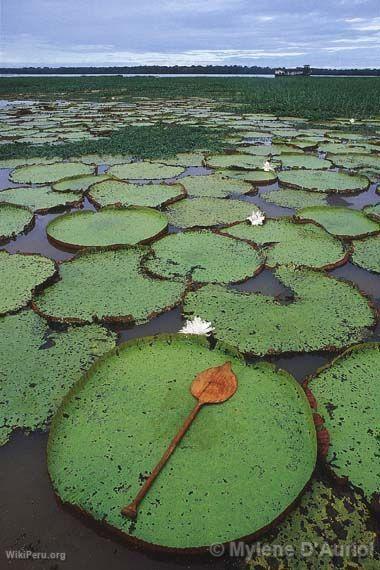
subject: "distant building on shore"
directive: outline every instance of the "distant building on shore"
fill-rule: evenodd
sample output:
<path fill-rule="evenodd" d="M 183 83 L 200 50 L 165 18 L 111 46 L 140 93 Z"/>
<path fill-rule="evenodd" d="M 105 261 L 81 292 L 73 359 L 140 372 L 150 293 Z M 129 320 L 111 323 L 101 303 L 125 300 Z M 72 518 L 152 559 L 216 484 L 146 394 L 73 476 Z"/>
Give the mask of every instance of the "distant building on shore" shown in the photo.
<path fill-rule="evenodd" d="M 288 69 L 284 67 L 282 68 L 275 69 L 275 76 L 277 77 L 290 76 L 310 76 L 311 74 L 311 70 L 310 65 L 304 65 L 303 67 L 289 68 Z"/>

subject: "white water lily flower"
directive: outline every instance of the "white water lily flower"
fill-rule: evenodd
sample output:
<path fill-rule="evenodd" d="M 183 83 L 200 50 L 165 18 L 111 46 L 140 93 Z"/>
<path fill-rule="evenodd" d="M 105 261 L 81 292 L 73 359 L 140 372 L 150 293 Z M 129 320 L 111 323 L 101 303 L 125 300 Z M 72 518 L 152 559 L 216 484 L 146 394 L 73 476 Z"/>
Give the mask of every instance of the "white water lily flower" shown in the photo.
<path fill-rule="evenodd" d="M 254 210 L 250 216 L 246 218 L 253 226 L 263 225 L 263 223 L 265 220 L 265 214 L 259 210 Z"/>
<path fill-rule="evenodd" d="M 276 171 L 268 160 L 264 163 L 263 168 L 263 169 L 265 172 Z"/>
<path fill-rule="evenodd" d="M 352 124 L 355 123 L 355 119 L 353 118 L 352 118 L 348 121 Z"/>
<path fill-rule="evenodd" d="M 204 320 L 199 317 L 195 316 L 192 320 L 187 320 L 184 326 L 180 329 L 179 333 L 186 334 L 202 335 L 209 336 L 214 330 L 212 323 Z"/>

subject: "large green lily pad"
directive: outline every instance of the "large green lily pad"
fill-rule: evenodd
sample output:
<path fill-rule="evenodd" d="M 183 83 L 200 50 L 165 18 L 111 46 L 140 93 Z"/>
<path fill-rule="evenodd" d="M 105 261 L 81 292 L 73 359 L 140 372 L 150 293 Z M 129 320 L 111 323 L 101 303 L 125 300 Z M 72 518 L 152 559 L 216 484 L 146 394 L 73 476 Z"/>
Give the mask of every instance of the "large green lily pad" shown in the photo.
<path fill-rule="evenodd" d="M 341 154 L 335 155 L 329 154 L 328 158 L 337 166 L 348 169 L 365 168 L 378 170 L 380 174 L 380 156 L 373 155 L 369 154 L 363 154 L 356 153 L 352 154 Z"/>
<path fill-rule="evenodd" d="M 11 240 L 20 233 L 26 231 L 34 225 L 34 213 L 26 207 L 12 204 L 0 203 L 0 243 Z"/>
<path fill-rule="evenodd" d="M 219 155 L 212 155 L 206 158 L 206 166 L 213 168 L 224 168 L 231 169 L 238 168 L 250 170 L 263 169 L 263 166 L 266 160 L 266 157 L 254 155 L 246 154 L 221 154 Z"/>
<path fill-rule="evenodd" d="M 380 221 L 380 203 L 379 203 L 375 205 L 370 205 L 364 208 L 363 212 L 372 219 L 377 220 L 375 221 Z"/>
<path fill-rule="evenodd" d="M 379 431 L 380 404 L 378 395 L 380 391 L 380 343 L 358 345 L 349 349 L 320 371 L 308 384 L 317 401 L 318 411 L 325 420 L 325 425 L 330 435 L 330 445 L 326 459 L 335 473 L 340 477 L 347 477 L 352 484 L 362 489 L 366 497 L 370 500 L 373 493 L 380 493 L 380 454 Z"/>
<path fill-rule="evenodd" d="M 264 362 L 248 366 L 232 351 L 218 344 L 213 351 L 205 340 L 192 336 L 175 335 L 145 338 L 126 343 L 100 360 L 73 390 L 55 417 L 48 442 L 48 468 L 55 491 L 63 502 L 78 507 L 94 519 L 132 538 L 163 547 L 180 549 L 205 547 L 215 542 L 221 543 L 254 533 L 273 522 L 299 495 L 312 474 L 316 458 L 316 438 L 310 408 L 303 391 L 290 375 Z M 153 468 L 195 403 L 190 391 L 191 382 L 200 371 L 222 364 L 229 360 L 239 382 L 237 391 L 232 398 L 223 404 L 204 407 L 141 504 L 137 520 L 132 523 L 119 512 L 138 492 L 145 477 Z"/>
<path fill-rule="evenodd" d="M 34 289 L 42 285 L 54 276 L 57 270 L 55 264 L 52 260 L 37 254 L 10 254 L 6 251 L 0 251 L 0 280 L 1 284 L 0 309 L 0 315 L 17 310 L 24 306 L 31 300 Z"/>
<path fill-rule="evenodd" d="M 164 164 L 143 161 L 133 163 L 117 165 L 110 168 L 107 172 L 111 175 L 121 179 L 168 179 L 178 177 L 184 170 L 184 168 L 176 166 L 172 166 Z"/>
<path fill-rule="evenodd" d="M 45 428 L 66 393 L 88 367 L 100 356 L 115 346 L 115 335 L 99 325 L 88 325 L 81 327 L 70 328 L 65 332 L 56 333 L 51 331 L 43 319 L 31 311 L 24 311 L 17 314 L 0 318 L 0 354 L 2 365 L 0 371 L 0 444 L 6 443 L 12 431 L 17 428 L 32 431 Z"/>
<path fill-rule="evenodd" d="M 266 255 L 266 266 L 275 267 L 279 265 L 289 265 L 301 267 L 309 267 L 322 269 L 334 267 L 345 261 L 348 255 L 341 241 L 329 235 L 326 231 L 312 223 L 297 223 L 290 218 L 283 218 L 279 219 L 267 219 L 263 225 L 253 226 L 246 222 L 230 227 L 224 231 L 230 235 L 265 247 L 263 251 Z"/>
<path fill-rule="evenodd" d="M 257 273 L 263 265 L 265 259 L 252 247 L 245 243 L 204 230 L 205 231 L 192 231 L 174 234 L 165 237 L 153 245 L 153 255 L 146 260 L 145 267 L 151 272 L 157 275 L 168 278 L 190 278 L 196 282 L 214 282 L 223 283 L 243 281 Z"/>
<path fill-rule="evenodd" d="M 276 204 L 282 207 L 297 209 L 305 207 L 327 205 L 326 195 L 322 193 L 312 192 L 288 188 L 284 188 L 282 189 L 259 193 L 260 197 L 265 201 Z"/>
<path fill-rule="evenodd" d="M 202 166 L 204 160 L 204 156 L 201 152 L 188 153 L 178 153 L 176 156 L 166 159 L 161 160 L 166 164 L 169 165 L 187 167 L 192 167 L 190 166 L 198 167 Z"/>
<path fill-rule="evenodd" d="M 57 192 L 65 192 L 69 191 L 74 192 L 83 192 L 87 190 L 93 184 L 102 182 L 106 180 L 111 180 L 110 176 L 106 174 L 100 175 L 90 174 L 92 175 L 76 176 L 66 178 L 57 182 L 52 185 L 53 190 Z"/>
<path fill-rule="evenodd" d="M 237 221 L 245 220 L 251 214 L 253 210 L 258 210 L 257 206 L 248 202 L 237 200 L 210 198 L 206 197 L 189 200 L 185 200 L 169 206 L 166 212 L 170 223 L 175 226 L 184 228 L 197 227 L 209 227 L 221 225 L 229 225 Z"/>
<path fill-rule="evenodd" d="M 274 298 L 262 294 L 230 290 L 220 285 L 207 285 L 195 292 L 189 292 L 185 299 L 184 306 L 184 315 L 196 315 L 211 322 L 215 329 L 215 337 L 235 346 L 242 352 L 259 356 L 282 353 L 340 349 L 360 340 L 368 334 L 368 329 L 375 324 L 375 317 L 366 298 L 361 295 L 357 288 L 349 283 L 335 279 L 317 271 L 282 267 L 275 271 L 276 277 L 293 292 L 293 300 L 284 304 Z"/>
<path fill-rule="evenodd" d="M 314 479 L 311 488 L 305 492 L 298 506 L 275 531 L 265 537 L 261 544 L 268 549 L 258 549 L 259 554 L 253 554 L 247 565 L 248 569 L 272 570 L 276 568 L 291 568 L 295 570 L 328 570 L 338 567 L 349 569 L 377 570 L 379 564 L 378 557 L 374 559 L 372 555 L 376 542 L 376 533 L 371 522 L 369 513 L 364 500 L 358 492 L 344 493 L 338 489 L 334 490 L 320 479 Z M 279 565 L 274 566 L 273 560 L 276 558 Z"/>
<path fill-rule="evenodd" d="M 301 209 L 297 212 L 297 217 L 304 220 L 311 220 L 317 223 L 321 226 L 325 228 L 328 232 L 337 236 L 349 238 L 363 236 L 373 233 L 380 232 L 380 224 L 368 218 L 363 212 L 345 207 L 326 206 L 308 207 Z"/>
<path fill-rule="evenodd" d="M 107 181 L 98 183 L 92 186 L 88 193 L 89 199 L 95 204 L 102 207 L 114 204 L 118 204 L 124 206 L 136 205 L 136 206 L 159 207 L 167 205 L 185 197 L 186 193 L 184 187 L 180 184 L 135 184 L 114 180 Z"/>
<path fill-rule="evenodd" d="M 342 193 L 358 192 L 367 189 L 369 185 L 369 180 L 365 176 L 357 175 L 352 175 L 343 172 L 312 170 L 295 170 L 283 171 L 278 174 L 278 178 L 281 185 L 319 192 Z"/>
<path fill-rule="evenodd" d="M 137 247 L 133 248 L 83 253 L 75 258 L 60 265 L 61 280 L 48 288 L 35 298 L 34 305 L 36 310 L 51 320 L 59 322 L 90 322 L 94 321 L 115 322 L 133 322 L 140 324 L 176 305 L 180 302 L 185 289 L 185 284 L 171 280 L 153 279 L 144 275 L 141 270 L 142 257 L 147 254 L 148 250 Z"/>
<path fill-rule="evenodd" d="M 74 249 L 80 249 L 88 247 L 99 248 L 110 246 L 131 245 L 148 242 L 164 232 L 168 223 L 166 216 L 162 213 L 150 208 L 134 207 L 125 208 L 119 207 L 106 207 L 97 212 L 88 210 L 78 211 L 57 217 L 48 224 L 46 231 L 50 240 L 57 245 Z"/>
<path fill-rule="evenodd" d="M 78 162 L 58 162 L 51 164 L 39 164 L 28 166 L 24 166 L 18 167 L 11 172 L 10 179 L 14 182 L 25 184 L 35 183 L 36 184 L 44 184 L 54 182 L 64 178 L 83 175 L 89 175 L 93 173 L 93 168 Z"/>
<path fill-rule="evenodd" d="M 282 167 L 285 168 L 315 169 L 320 170 L 325 169 L 329 169 L 333 164 L 328 160 L 324 160 L 312 155 L 304 153 L 305 154 L 289 154 L 281 156 Z"/>
<path fill-rule="evenodd" d="M 362 268 L 376 273 L 380 273 L 380 235 L 370 236 L 364 239 L 353 241 L 354 249 L 352 256 L 352 261 L 357 265 Z"/>
<path fill-rule="evenodd" d="M 55 192 L 48 186 L 42 186 L 33 188 L 25 187 L 10 188 L 0 192 L 0 202 L 4 202 L 24 206 L 37 213 L 44 213 L 58 208 L 79 206 L 82 198 L 73 192 L 65 192 L 59 193 Z"/>
<path fill-rule="evenodd" d="M 245 194 L 253 191 L 253 185 L 242 180 L 235 180 L 221 176 L 218 173 L 206 176 L 189 176 L 183 179 L 184 186 L 189 196 L 196 198 L 204 197 L 223 198 L 232 194 Z"/>
<path fill-rule="evenodd" d="M 243 180 L 252 184 L 260 185 L 264 185 L 271 184 L 275 183 L 277 179 L 277 173 L 272 171 L 257 170 L 251 171 L 247 171 L 229 170 L 228 169 L 224 170 L 217 171 L 222 177 L 227 177 L 239 180 Z"/>

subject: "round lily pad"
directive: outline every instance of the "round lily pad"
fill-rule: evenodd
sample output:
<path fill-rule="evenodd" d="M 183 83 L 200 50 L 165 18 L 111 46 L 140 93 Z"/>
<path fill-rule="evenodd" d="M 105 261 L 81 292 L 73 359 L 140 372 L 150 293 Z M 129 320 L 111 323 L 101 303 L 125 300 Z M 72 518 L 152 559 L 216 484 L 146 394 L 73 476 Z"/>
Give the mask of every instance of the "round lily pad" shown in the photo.
<path fill-rule="evenodd" d="M 370 236 L 364 239 L 353 241 L 354 251 L 352 255 L 352 262 L 362 268 L 376 273 L 380 273 L 380 235 Z"/>
<path fill-rule="evenodd" d="M 204 159 L 204 155 L 201 153 L 178 153 L 177 155 L 171 158 L 166 159 L 162 159 L 163 162 L 168 165 L 187 167 L 192 167 L 190 166 L 198 167 L 202 166 Z"/>
<path fill-rule="evenodd" d="M 348 169 L 364 168 L 380 170 L 380 157 L 375 155 L 354 153 L 355 154 L 341 154 L 335 155 L 329 154 L 328 158 L 337 166 Z"/>
<path fill-rule="evenodd" d="M 380 343 L 370 343 L 350 348 L 326 367 L 322 368 L 308 383 L 317 401 L 319 415 L 323 417 L 330 436 L 330 443 L 327 460 L 332 470 L 341 478 L 347 478 L 354 485 L 362 489 L 366 497 L 370 500 L 373 493 L 380 493 L 379 432 L 380 403 L 378 397 L 380 390 Z"/>
<path fill-rule="evenodd" d="M 225 168 L 229 169 L 238 168 L 250 170 L 263 169 L 264 164 L 266 160 L 265 157 L 247 154 L 222 154 L 218 155 L 212 155 L 206 158 L 206 166 L 213 168 Z"/>
<path fill-rule="evenodd" d="M 168 235 L 153 245 L 153 255 L 147 259 L 145 266 L 151 273 L 168 278 L 190 278 L 196 282 L 215 282 L 219 283 L 238 282 L 247 279 L 257 273 L 262 268 L 264 260 L 260 254 L 248 244 L 204 230 L 205 231 L 191 231 Z"/>
<path fill-rule="evenodd" d="M 56 272 L 56 268 L 55 263 L 51 260 L 38 254 L 10 254 L 6 251 L 0 251 L 0 282 L 2 283 L 0 301 L 0 315 L 17 310 L 26 305 L 31 299 L 33 291 L 53 277 Z"/>
<path fill-rule="evenodd" d="M 99 248 L 110 246 L 135 245 L 139 243 L 146 243 L 164 232 L 168 223 L 166 216 L 162 213 L 150 208 L 134 207 L 124 208 L 120 207 L 106 207 L 97 212 L 88 210 L 78 211 L 57 217 L 48 224 L 46 230 L 49 239 L 56 245 L 73 249 L 79 249 L 88 247 Z"/>
<path fill-rule="evenodd" d="M 227 169 L 218 171 L 221 176 L 245 181 L 254 184 L 259 185 L 263 185 L 272 184 L 276 182 L 277 178 L 276 172 L 270 171 L 267 172 L 263 170 L 246 171 L 242 171 L 230 170 Z"/>
<path fill-rule="evenodd" d="M 316 438 L 310 407 L 303 391 L 290 375 L 262 362 L 249 367 L 236 353 L 219 344 L 212 350 L 203 338 L 182 335 L 162 336 L 134 340 L 119 347 L 98 362 L 73 389 L 54 419 L 48 445 L 48 468 L 54 489 L 62 502 L 71 505 L 126 537 L 156 546 L 180 550 L 202 548 L 214 543 L 222 543 L 256 533 L 276 520 L 294 501 L 310 478 L 316 462 Z M 189 388 L 196 375 L 207 368 L 221 365 L 230 361 L 238 380 L 238 390 L 229 400 L 221 404 L 204 406 L 140 505 L 137 520 L 132 523 L 121 514 L 121 509 L 132 500 L 195 404 Z"/>
<path fill-rule="evenodd" d="M 322 193 L 312 192 L 288 188 L 281 189 L 260 193 L 260 198 L 268 202 L 276 204 L 282 207 L 297 209 L 307 206 L 318 206 L 327 205 L 326 195 Z"/>
<path fill-rule="evenodd" d="M 253 210 L 258 210 L 257 206 L 245 201 L 213 198 L 199 198 L 195 199 L 181 201 L 168 207 L 166 213 L 169 219 L 169 223 L 175 226 L 184 228 L 197 227 L 209 227 L 221 225 L 228 225 L 245 219 L 251 214 Z"/>
<path fill-rule="evenodd" d="M 16 237 L 19 233 L 24 232 L 31 228 L 34 224 L 34 220 L 35 220 L 33 212 L 26 207 L 12 204 L 0 203 L 0 243 L 8 241 Z"/>
<path fill-rule="evenodd" d="M 363 212 L 372 219 L 377 220 L 375 221 L 380 221 L 380 203 L 375 205 L 370 205 L 364 208 Z"/>
<path fill-rule="evenodd" d="M 313 169 L 320 170 L 325 169 L 329 169 L 332 165 L 331 161 L 320 159 L 316 156 L 311 155 L 303 153 L 305 154 L 289 154 L 281 156 L 282 167 L 285 168 Z"/>
<path fill-rule="evenodd" d="M 164 164 L 143 161 L 133 163 L 117 165 L 110 168 L 107 172 L 111 175 L 121 179 L 168 179 L 178 177 L 184 170 L 184 168 L 176 166 L 172 166 Z"/>
<path fill-rule="evenodd" d="M 295 170 L 283 171 L 278 173 L 279 185 L 292 187 L 319 192 L 344 193 L 357 192 L 368 189 L 369 181 L 365 176 L 356 175 L 352 175 L 342 172 L 313 170 Z"/>
<path fill-rule="evenodd" d="M 51 210 L 66 207 L 76 207 L 81 203 L 82 197 L 72 192 L 63 192 L 59 194 L 51 190 L 50 186 L 42 186 L 33 188 L 25 187 L 10 188 L 0 192 L 0 202 L 4 202 L 24 206 L 37 213 L 45 213 Z"/>
<path fill-rule="evenodd" d="M 65 192 L 69 191 L 74 192 L 81 192 L 85 191 L 92 185 L 106 180 L 110 180 L 112 178 L 106 174 L 100 175 L 90 174 L 92 175 L 77 176 L 69 177 L 54 183 L 52 186 L 53 190 L 57 192 Z"/>
<path fill-rule="evenodd" d="M 133 248 L 83 253 L 60 265 L 61 280 L 46 289 L 34 299 L 33 306 L 37 312 L 54 321 L 61 322 L 90 322 L 94 321 L 115 322 L 133 322 L 141 324 L 179 303 L 185 290 L 184 283 L 151 278 L 143 274 L 141 270 L 142 257 L 147 254 L 148 250 L 139 247 Z"/>
<path fill-rule="evenodd" d="M 345 207 L 326 206 L 303 208 L 297 212 L 297 216 L 301 219 L 306 220 L 311 220 L 323 227 L 330 233 L 342 237 L 350 238 L 354 237 L 363 236 L 373 233 L 380 232 L 380 224 L 368 218 L 363 212 Z"/>
<path fill-rule="evenodd" d="M 44 429 L 66 393 L 92 363 L 100 356 L 115 346 L 115 335 L 99 325 L 88 325 L 81 327 L 70 328 L 64 332 L 55 333 L 48 329 L 47 322 L 32 311 L 23 311 L 17 314 L 0 318 L 0 359 L 2 363 L 0 374 L 0 445 L 7 442 L 13 429 L 19 428 L 29 431 Z"/>
<path fill-rule="evenodd" d="M 232 194 L 245 194 L 253 191 L 252 185 L 242 180 L 235 180 L 221 176 L 218 174 L 213 174 L 208 176 L 189 176 L 183 179 L 184 186 L 189 196 L 197 198 L 204 197 L 224 198 L 225 197 Z"/>
<path fill-rule="evenodd" d="M 78 162 L 59 162 L 51 164 L 39 164 L 28 166 L 24 166 L 18 167 L 11 172 L 10 179 L 14 182 L 23 184 L 26 183 L 44 184 L 54 182 L 64 178 L 82 175 L 88 175 L 93 173 L 93 168 Z"/>
<path fill-rule="evenodd" d="M 362 339 L 368 334 L 368 329 L 375 324 L 375 317 L 366 298 L 352 284 L 327 276 L 321 272 L 303 269 L 293 269 L 284 266 L 275 271 L 275 276 L 293 292 L 293 297 L 285 303 L 262 294 L 230 290 L 221 285 L 207 285 L 195 292 L 187 293 L 184 304 L 184 315 L 196 315 L 212 323 L 215 328 L 215 337 L 236 346 L 241 352 L 258 356 L 291 352 L 304 352 L 339 349 Z"/>
<path fill-rule="evenodd" d="M 340 241 L 327 233 L 326 231 L 312 223 L 297 223 L 291 219 L 283 218 L 279 219 L 267 219 L 262 226 L 253 226 L 246 222 L 228 228 L 224 231 L 234 237 L 246 240 L 265 247 L 263 251 L 266 255 L 266 266 L 275 267 L 279 265 L 289 265 L 301 267 L 310 267 L 322 269 L 332 268 L 345 262 L 349 255 Z"/>
<path fill-rule="evenodd" d="M 89 190 L 88 195 L 89 199 L 96 205 L 102 207 L 114 204 L 118 204 L 124 206 L 137 205 L 135 206 L 161 207 L 177 201 L 185 197 L 186 193 L 184 187 L 180 184 L 134 184 L 122 181 L 114 180 L 109 180 L 92 185 Z"/>

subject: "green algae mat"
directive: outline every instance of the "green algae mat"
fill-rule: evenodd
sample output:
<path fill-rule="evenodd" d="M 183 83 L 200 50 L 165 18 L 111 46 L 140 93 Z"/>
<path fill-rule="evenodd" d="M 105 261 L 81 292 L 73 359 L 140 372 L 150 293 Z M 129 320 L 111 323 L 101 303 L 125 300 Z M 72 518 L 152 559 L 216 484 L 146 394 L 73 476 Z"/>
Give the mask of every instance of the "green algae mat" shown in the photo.
<path fill-rule="evenodd" d="M 275 276 L 292 291 L 293 298 L 284 304 L 279 300 L 262 294 L 242 292 L 231 290 L 221 285 L 206 285 L 197 291 L 188 293 L 184 302 L 184 312 L 185 316 L 196 315 L 212 323 L 215 328 L 215 337 L 236 347 L 243 353 L 260 356 L 292 352 L 304 352 L 341 349 L 364 338 L 376 321 L 375 316 L 366 298 L 350 283 L 338 280 L 317 271 L 282 267 L 275 271 Z"/>
<path fill-rule="evenodd" d="M 290 375 L 263 362 L 249 366 L 233 351 L 219 344 L 212 351 L 204 338 L 184 335 L 162 336 L 134 340 L 121 346 L 99 361 L 72 390 L 54 418 L 48 445 L 48 467 L 54 490 L 62 502 L 78 508 L 94 519 L 132 539 L 153 545 L 175 549 L 200 548 L 250 535 L 271 524 L 294 502 L 312 475 L 316 459 L 316 439 L 311 409 L 303 391 Z M 238 379 L 238 390 L 231 399 L 222 404 L 204 407 L 141 504 L 137 520 L 132 523 L 121 514 L 121 509 L 132 500 L 140 488 L 146 474 L 151 471 L 195 402 L 189 387 L 199 371 L 222 364 L 229 360 Z"/>
<path fill-rule="evenodd" d="M 0 203 L 0 243 L 8 241 L 12 239 L 22 232 L 25 232 L 33 226 L 34 222 L 34 213 L 26 207 L 12 204 Z"/>
<path fill-rule="evenodd" d="M 345 207 L 330 206 L 325 206 L 316 207 L 307 207 L 300 209 L 297 213 L 297 217 L 303 220 L 312 220 L 324 228 L 328 232 L 334 235 L 345 238 L 351 238 L 365 236 L 372 233 L 380 232 L 380 224 L 368 218 L 363 212 Z"/>
<path fill-rule="evenodd" d="M 313 480 L 310 488 L 302 497 L 299 505 L 285 520 L 277 529 L 265 537 L 265 543 L 276 552 L 276 548 L 281 552 L 286 552 L 287 547 L 294 548 L 288 557 L 281 558 L 281 562 L 286 562 L 288 566 L 278 566 L 278 568 L 291 568 L 295 570 L 329 570 L 334 567 L 340 567 L 348 569 L 377 570 L 379 564 L 378 557 L 374 559 L 371 554 L 375 547 L 377 538 L 374 526 L 371 522 L 369 512 L 365 502 L 358 492 L 344 493 L 338 489 L 334 490 L 319 478 Z M 247 563 L 246 569 L 274 570 L 273 558 L 260 552 Z M 331 565 L 333 560 L 344 566 Z M 333 553 L 338 545 L 337 556 L 333 557 Z M 364 545 L 361 550 L 354 548 L 360 545 Z"/>
<path fill-rule="evenodd" d="M 196 282 L 212 282 L 223 283 L 243 281 L 255 275 L 263 266 L 264 258 L 252 247 L 246 243 L 213 233 L 209 231 L 188 231 L 169 235 L 152 245 L 153 254 L 145 263 L 145 267 L 153 274 L 167 278 L 186 278 Z"/>
<path fill-rule="evenodd" d="M 180 303 L 185 287 L 183 283 L 150 278 L 142 273 L 141 268 L 142 257 L 150 250 L 136 247 L 125 249 L 89 252 L 83 253 L 60 265 L 61 280 L 47 288 L 34 298 L 34 308 L 46 318 L 59 322 L 76 322 L 83 323 L 95 321 L 133 323 L 140 324 Z"/>
<path fill-rule="evenodd" d="M 168 207 L 166 211 L 170 224 L 180 228 L 203 227 L 208 227 L 228 225 L 238 221 L 242 221 L 252 214 L 252 211 L 257 211 L 258 207 L 254 204 L 240 200 L 209 198 L 204 197 L 181 201 Z"/>
<path fill-rule="evenodd" d="M 312 170 L 302 170 L 294 169 L 292 170 L 279 172 L 278 175 L 279 182 L 281 186 L 286 186 L 319 192 L 334 193 L 353 193 L 365 190 L 369 187 L 369 180 L 365 176 L 349 174 L 344 172 Z"/>
<path fill-rule="evenodd" d="M 42 285 L 54 276 L 57 270 L 55 264 L 52 260 L 37 254 L 10 254 L 5 251 L 0 251 L 0 280 L 1 284 L 0 309 L 0 316 L 8 312 L 13 312 L 28 304 L 31 299 L 34 290 Z"/>
<path fill-rule="evenodd" d="M 96 212 L 88 210 L 74 212 L 57 217 L 48 224 L 46 231 L 49 238 L 53 243 L 59 246 L 74 249 L 127 245 L 134 245 L 148 242 L 165 231 L 168 221 L 164 214 L 150 208 L 134 207 L 125 208 L 119 207 L 108 207 Z"/>
<path fill-rule="evenodd" d="M 14 182 L 24 184 L 29 184 L 33 183 L 38 184 L 44 184 L 54 182 L 64 178 L 83 175 L 88 175 L 93 173 L 93 168 L 87 165 L 82 164 L 78 162 L 58 162 L 51 164 L 38 164 L 27 166 L 20 166 L 11 172 L 10 179 Z"/>
<path fill-rule="evenodd" d="M 89 187 L 96 183 L 112 179 L 108 174 L 100 175 L 91 174 L 89 175 L 79 176 L 75 176 L 59 180 L 52 185 L 53 190 L 57 192 L 76 192 L 78 193 L 86 191 Z"/>
<path fill-rule="evenodd" d="M 184 167 L 173 166 L 145 161 L 139 162 L 118 165 L 111 167 L 107 173 L 121 179 L 149 179 L 153 180 L 158 179 L 169 179 L 177 177 L 184 171 Z"/>
<path fill-rule="evenodd" d="M 224 230 L 228 235 L 260 245 L 263 253 L 266 257 L 266 266 L 275 267 L 279 265 L 289 265 L 301 267 L 309 267 L 323 269 L 331 268 L 343 263 L 347 260 L 348 254 L 340 241 L 327 233 L 326 231 L 312 223 L 298 223 L 289 217 L 279 219 L 267 219 L 261 226 L 253 226 L 246 222 L 241 223 Z"/>
<path fill-rule="evenodd" d="M 208 197 L 223 198 L 232 194 L 244 194 L 254 191 L 252 185 L 242 180 L 234 180 L 230 178 L 223 177 L 218 174 L 213 174 L 206 176 L 188 176 L 183 179 L 183 184 L 189 196 L 195 198 Z"/>
<path fill-rule="evenodd" d="M 135 206 L 158 207 L 162 207 L 177 201 L 186 197 L 186 193 L 184 187 L 180 184 L 134 184 L 112 179 L 94 184 L 88 191 L 88 198 L 97 206 L 102 207 L 116 204 L 124 206 L 137 205 Z"/>
<path fill-rule="evenodd" d="M 330 444 L 326 460 L 335 474 L 340 478 L 347 478 L 349 482 L 363 491 L 369 501 L 380 489 L 380 466 L 379 457 L 380 453 L 379 432 L 380 403 L 378 397 L 380 390 L 380 343 L 370 343 L 350 348 L 309 380 L 308 384 L 317 401 L 317 409 L 324 419 L 330 438 Z"/>
<path fill-rule="evenodd" d="M 326 195 L 322 193 L 312 192 L 288 188 L 282 188 L 282 189 L 265 192 L 260 192 L 260 197 L 264 200 L 282 207 L 297 209 L 305 207 L 327 205 Z"/>
<path fill-rule="evenodd" d="M 46 429 L 48 423 L 66 393 L 92 363 L 100 356 L 115 346 L 115 335 L 99 325 L 89 325 L 69 329 L 60 333 L 49 330 L 46 321 L 28 309 L 17 314 L 0 318 L 0 358 L 2 365 L 0 372 L 0 444 L 6 443 L 14 429 L 20 428 L 29 432 L 39 429 Z"/>
<path fill-rule="evenodd" d="M 354 251 L 352 255 L 352 259 L 353 263 L 366 270 L 376 273 L 380 273 L 380 236 L 370 236 L 361 240 L 353 240 Z"/>
<path fill-rule="evenodd" d="M 45 213 L 51 210 L 70 207 L 76 207 L 80 205 L 82 198 L 73 192 L 65 192 L 59 193 L 55 192 L 48 186 L 40 186 L 34 188 L 26 187 L 10 188 L 0 192 L 0 202 L 4 202 L 24 206 L 36 213 Z"/>

